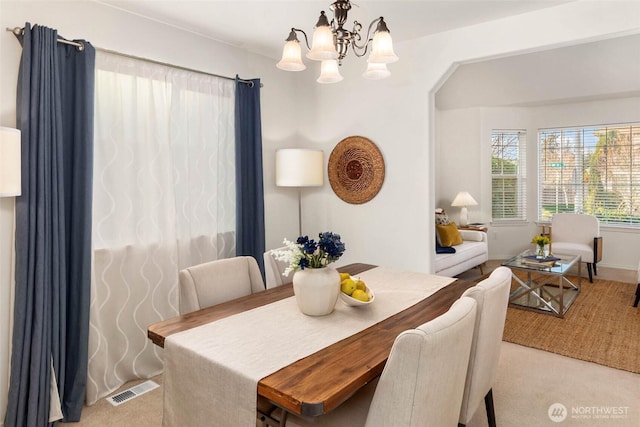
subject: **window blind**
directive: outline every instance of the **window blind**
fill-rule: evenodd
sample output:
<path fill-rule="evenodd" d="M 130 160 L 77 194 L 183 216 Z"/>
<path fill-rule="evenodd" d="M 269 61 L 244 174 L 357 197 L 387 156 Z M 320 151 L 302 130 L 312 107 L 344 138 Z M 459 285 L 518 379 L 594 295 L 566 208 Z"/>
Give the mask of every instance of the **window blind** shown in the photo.
<path fill-rule="evenodd" d="M 604 125 L 554 129 L 540 129 L 538 133 L 539 163 L 538 216 L 539 220 L 549 220 L 555 212 L 574 212 L 595 215 L 603 224 L 640 226 L 640 123 L 618 125 Z"/>
<path fill-rule="evenodd" d="M 526 220 L 526 130 L 492 130 L 492 156 L 491 160 L 492 176 L 492 221 L 496 222 L 503 221 Z"/>

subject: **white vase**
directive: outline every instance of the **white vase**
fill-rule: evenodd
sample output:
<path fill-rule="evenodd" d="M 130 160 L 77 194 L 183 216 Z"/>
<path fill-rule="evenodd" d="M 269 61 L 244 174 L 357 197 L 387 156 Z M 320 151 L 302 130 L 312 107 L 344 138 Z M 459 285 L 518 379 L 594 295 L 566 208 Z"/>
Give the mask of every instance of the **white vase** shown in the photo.
<path fill-rule="evenodd" d="M 296 301 L 301 312 L 310 316 L 321 316 L 329 314 L 334 310 L 340 291 L 340 276 L 336 269 L 329 267 L 321 268 L 308 268 L 296 271 L 293 277 L 293 285 Z"/>

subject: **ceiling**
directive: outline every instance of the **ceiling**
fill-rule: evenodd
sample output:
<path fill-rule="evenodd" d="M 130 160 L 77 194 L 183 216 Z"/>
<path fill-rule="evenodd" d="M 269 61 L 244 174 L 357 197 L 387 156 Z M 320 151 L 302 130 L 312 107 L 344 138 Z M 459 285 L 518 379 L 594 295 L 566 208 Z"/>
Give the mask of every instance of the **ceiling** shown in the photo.
<path fill-rule="evenodd" d="M 325 10 L 330 19 L 332 15 L 329 7 L 333 0 L 287 0 L 283 1 L 247 0 L 220 1 L 216 0 L 94 0 L 100 3 L 198 34 L 248 51 L 279 59 L 284 41 L 292 27 L 303 29 L 310 37 L 321 10 Z M 373 19 L 384 16 L 395 42 L 413 39 L 435 33 L 498 19 L 562 4 L 573 0 L 521 0 L 515 1 L 495 0 L 491 1 L 479 0 L 354 0 L 345 29 L 351 30 L 354 20 L 359 21 L 365 30 Z"/>
<path fill-rule="evenodd" d="M 640 96 L 640 34 L 632 35 L 527 54 L 515 55 L 508 57 L 460 65 L 436 93 L 436 106 L 441 109 L 494 106 L 532 106 Z"/>
<path fill-rule="evenodd" d="M 533 105 L 627 96 L 640 96 L 640 36 L 637 35 L 462 65 L 450 77 L 437 94 L 436 101 L 438 108 L 460 108 L 474 106 Z M 331 18 L 330 4 L 335 0 L 232 0 L 91 0 L 96 2 L 209 38 L 247 51 L 270 57 L 277 61 L 280 57 L 284 41 L 292 27 L 303 29 L 310 38 L 321 9 Z M 450 30 L 560 5 L 574 0 L 366 0 L 353 0 L 346 27 L 350 30 L 355 20 L 359 21 L 365 30 L 373 19 L 383 16 L 396 43 Z"/>

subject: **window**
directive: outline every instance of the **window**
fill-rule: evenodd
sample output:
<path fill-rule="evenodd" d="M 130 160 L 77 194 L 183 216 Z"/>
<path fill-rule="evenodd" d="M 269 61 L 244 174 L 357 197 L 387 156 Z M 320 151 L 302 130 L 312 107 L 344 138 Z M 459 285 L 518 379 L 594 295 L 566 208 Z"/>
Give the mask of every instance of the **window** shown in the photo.
<path fill-rule="evenodd" d="M 554 129 L 539 129 L 539 205 L 538 219 L 548 221 L 555 212 L 574 212 L 595 215 L 603 224 L 640 226 L 640 123 L 620 125 L 607 125 Z"/>
<path fill-rule="evenodd" d="M 492 156 L 491 160 L 492 176 L 492 221 L 496 222 L 503 221 L 526 220 L 526 132 L 522 130 L 492 130 Z"/>

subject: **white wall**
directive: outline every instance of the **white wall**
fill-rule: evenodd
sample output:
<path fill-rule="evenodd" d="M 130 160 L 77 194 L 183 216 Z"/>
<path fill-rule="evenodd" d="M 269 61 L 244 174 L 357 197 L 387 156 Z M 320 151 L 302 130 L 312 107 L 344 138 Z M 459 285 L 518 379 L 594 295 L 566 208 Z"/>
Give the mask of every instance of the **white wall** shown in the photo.
<path fill-rule="evenodd" d="M 640 122 L 640 97 L 625 98 L 537 107 L 470 108 L 438 111 L 436 123 L 437 135 L 436 198 L 437 206 L 442 207 L 455 219 L 459 213 L 459 208 L 452 208 L 450 204 L 457 191 L 466 188 L 477 198 L 480 205 L 469 209 L 471 221 L 490 223 L 491 217 L 490 141 L 492 129 L 526 129 L 527 136 L 527 223 L 515 225 L 491 225 L 489 233 L 490 259 L 505 259 L 529 247 L 530 238 L 541 230 L 535 223 L 537 216 L 537 185 L 538 181 L 537 142 L 537 131 L 541 128 L 547 128 L 615 123 Z M 601 265 L 614 268 L 635 269 L 638 263 L 638 255 L 634 248 L 640 247 L 640 230 L 616 227 L 602 227 L 604 250 Z"/>
<path fill-rule="evenodd" d="M 261 94 L 264 169 L 265 179 L 265 218 L 267 226 L 267 246 L 279 245 L 283 235 L 294 235 L 297 231 L 297 199 L 295 195 L 276 191 L 273 178 L 273 158 L 276 148 L 300 145 L 296 123 L 299 115 L 308 116 L 304 109 L 312 104 L 305 96 L 305 90 L 295 91 L 296 77 L 276 69 L 272 59 L 248 53 L 214 41 L 110 8 L 94 2 L 56 2 L 4 1 L 0 1 L 0 58 L 0 126 L 15 127 L 15 110 L 16 86 L 21 47 L 13 35 L 3 30 L 7 27 L 24 26 L 25 21 L 54 28 L 65 38 L 84 38 L 97 47 L 231 77 L 238 74 L 243 78 L 261 78 L 264 85 Z M 0 424 L 6 411 L 9 358 L 10 315 L 9 308 L 11 277 L 10 273 L 14 198 L 0 198 Z"/>
<path fill-rule="evenodd" d="M 318 97 L 317 121 L 302 131 L 317 136 L 316 144 L 329 153 L 342 138 L 351 135 L 363 135 L 374 141 L 382 151 L 386 164 L 385 182 L 379 194 L 371 201 L 362 205 L 349 205 L 338 199 L 328 185 L 305 203 L 305 221 L 342 234 L 347 247 L 344 262 L 359 261 L 429 272 L 433 263 L 435 190 L 440 177 L 436 173 L 435 163 L 442 163 L 436 156 L 433 98 L 434 92 L 457 64 L 529 51 L 546 49 L 640 31 L 640 4 L 631 2 L 594 2 L 578 1 L 509 18 L 447 32 L 395 45 L 400 62 L 388 66 L 392 73 L 391 79 L 377 82 L 373 85 L 362 80 L 355 70 L 346 70 L 344 82 L 323 89 Z M 476 145 L 457 147 L 461 164 L 455 168 L 472 168 L 482 155 Z M 441 197 L 452 197 L 456 194 L 451 191 Z M 477 187 L 479 180 L 470 184 Z"/>

